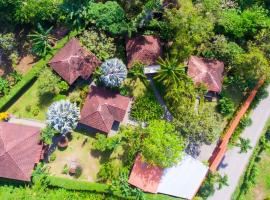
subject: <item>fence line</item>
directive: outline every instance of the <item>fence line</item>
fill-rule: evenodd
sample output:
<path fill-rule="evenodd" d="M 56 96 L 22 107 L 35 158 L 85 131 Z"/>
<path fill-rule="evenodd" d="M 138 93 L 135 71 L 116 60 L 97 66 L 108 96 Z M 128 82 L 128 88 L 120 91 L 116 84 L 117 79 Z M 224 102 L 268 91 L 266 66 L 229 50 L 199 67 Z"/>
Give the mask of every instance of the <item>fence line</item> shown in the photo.
<path fill-rule="evenodd" d="M 229 141 L 231 137 L 238 125 L 239 125 L 240 121 L 247 111 L 249 109 L 250 105 L 254 99 L 259 89 L 263 84 L 264 83 L 264 79 L 260 79 L 255 87 L 250 93 L 248 97 L 241 107 L 240 108 L 236 115 L 232 120 L 230 123 L 229 127 L 226 132 L 223 138 L 222 138 L 213 152 L 211 157 L 209 160 L 209 170 L 213 172 L 216 171 L 224 156 L 227 150 Z"/>

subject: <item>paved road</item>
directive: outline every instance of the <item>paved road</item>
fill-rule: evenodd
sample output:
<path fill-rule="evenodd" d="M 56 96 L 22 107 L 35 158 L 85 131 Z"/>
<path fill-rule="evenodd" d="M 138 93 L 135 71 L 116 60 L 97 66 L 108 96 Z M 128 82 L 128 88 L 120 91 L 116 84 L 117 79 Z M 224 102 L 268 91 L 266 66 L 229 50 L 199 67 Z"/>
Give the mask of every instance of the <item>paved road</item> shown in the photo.
<path fill-rule="evenodd" d="M 245 138 L 249 138 L 251 141 L 252 150 L 249 150 L 248 153 L 239 153 L 239 148 L 235 147 L 232 149 L 228 150 L 218 170 L 222 175 L 227 174 L 228 176 L 228 180 L 229 186 L 224 186 L 221 190 L 217 190 L 213 196 L 207 199 L 212 200 L 230 200 L 233 193 L 238 184 L 240 178 L 244 172 L 247 165 L 252 154 L 252 151 L 257 142 L 258 141 L 267 121 L 270 116 L 270 95 L 266 99 L 262 100 L 258 106 L 251 112 L 252 125 L 246 128 L 242 134 L 241 137 Z M 270 85 L 267 89 L 268 93 L 270 94 Z"/>

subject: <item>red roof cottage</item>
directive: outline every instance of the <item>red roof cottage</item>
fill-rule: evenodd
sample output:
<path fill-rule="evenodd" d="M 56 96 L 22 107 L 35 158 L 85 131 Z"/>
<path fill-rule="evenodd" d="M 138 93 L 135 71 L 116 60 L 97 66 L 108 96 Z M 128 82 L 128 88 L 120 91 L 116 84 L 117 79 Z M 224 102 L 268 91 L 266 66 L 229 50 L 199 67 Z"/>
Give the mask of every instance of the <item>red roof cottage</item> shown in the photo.
<path fill-rule="evenodd" d="M 160 39 L 158 37 L 152 36 L 142 35 L 144 36 L 138 36 L 134 38 L 128 39 L 126 43 L 126 49 L 128 65 L 128 68 L 131 68 L 134 63 L 134 62 L 139 61 L 145 64 L 146 65 L 152 65 L 156 64 L 157 59 L 162 55 L 162 51 Z"/>
<path fill-rule="evenodd" d="M 0 177 L 24 181 L 30 181 L 31 179 L 32 170 L 34 169 L 35 164 L 37 164 L 40 160 L 42 152 L 42 146 L 40 142 L 40 129 L 35 127 L 28 126 L 15 124 L 6 122 L 0 122 Z"/>
<path fill-rule="evenodd" d="M 177 165 L 167 168 L 163 169 L 157 166 L 150 165 L 143 161 L 140 155 L 138 155 L 133 166 L 128 182 L 132 185 L 141 189 L 146 192 L 155 193 L 160 193 L 182 198 L 187 199 L 193 199 L 201 185 L 206 176 L 208 171 L 208 167 L 203 164 L 199 161 L 195 159 L 188 155 L 184 155 L 181 161 Z"/>
<path fill-rule="evenodd" d="M 107 133 L 109 133 L 113 125 L 114 121 L 122 122 L 124 118 L 128 108 L 130 102 L 130 98 L 122 96 L 107 89 L 94 86 L 91 86 L 91 90 L 88 95 L 86 99 L 85 103 L 81 111 L 81 118 L 80 123 L 98 130 Z"/>
<path fill-rule="evenodd" d="M 206 85 L 208 92 L 219 93 L 221 92 L 222 88 L 222 83 L 224 67 L 224 63 L 217 60 L 209 59 L 207 59 L 195 56 L 191 56 L 188 62 L 188 75 L 192 78 L 196 85 L 202 84 L 202 83 Z"/>
<path fill-rule="evenodd" d="M 80 77 L 87 80 L 94 71 L 101 63 L 101 61 L 92 53 L 87 51 L 82 47 L 81 47 L 80 43 L 76 38 L 72 38 L 52 59 L 49 63 L 49 64 L 54 70 L 56 72 L 68 83 L 71 85 L 72 84 Z"/>

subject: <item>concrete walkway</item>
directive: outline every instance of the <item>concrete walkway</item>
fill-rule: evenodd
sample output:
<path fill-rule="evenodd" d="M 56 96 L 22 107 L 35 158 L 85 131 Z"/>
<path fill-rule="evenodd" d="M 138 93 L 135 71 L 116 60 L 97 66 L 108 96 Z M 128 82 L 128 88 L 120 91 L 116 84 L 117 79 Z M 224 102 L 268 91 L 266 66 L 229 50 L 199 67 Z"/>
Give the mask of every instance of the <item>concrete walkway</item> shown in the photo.
<path fill-rule="evenodd" d="M 246 128 L 241 135 L 242 138 L 249 138 L 251 142 L 252 150 L 250 150 L 246 153 L 239 153 L 240 150 L 237 146 L 227 151 L 220 166 L 219 166 L 218 170 L 222 176 L 225 174 L 228 176 L 228 182 L 229 186 L 225 186 L 220 190 L 216 190 L 213 196 L 208 198 L 210 200 L 230 200 L 233 193 L 237 186 L 241 176 L 242 176 L 248 164 L 254 148 L 260 137 L 268 119 L 270 116 L 270 95 L 266 99 L 262 100 L 258 106 L 252 111 L 250 116 L 252 120 L 252 125 Z M 267 89 L 268 93 L 270 94 L 270 85 Z"/>
<path fill-rule="evenodd" d="M 11 117 L 9 120 L 9 122 L 19 124 L 31 126 L 42 128 L 45 128 L 46 126 L 47 125 L 43 122 L 31 119 L 27 119 L 21 118 Z"/>

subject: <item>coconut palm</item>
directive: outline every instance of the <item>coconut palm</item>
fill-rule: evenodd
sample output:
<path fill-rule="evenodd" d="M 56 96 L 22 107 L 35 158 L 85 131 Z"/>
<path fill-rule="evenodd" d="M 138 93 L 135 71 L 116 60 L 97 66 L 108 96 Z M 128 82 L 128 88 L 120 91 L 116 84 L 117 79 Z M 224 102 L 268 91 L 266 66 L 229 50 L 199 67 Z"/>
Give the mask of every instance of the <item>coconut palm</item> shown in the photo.
<path fill-rule="evenodd" d="M 247 139 L 241 138 L 238 140 L 241 142 L 236 145 L 239 147 L 240 147 L 240 153 L 247 153 L 249 149 L 251 149 L 252 148 L 250 144 L 250 139 Z"/>
<path fill-rule="evenodd" d="M 51 30 L 52 32 L 53 27 L 50 27 L 50 28 L 46 30 L 39 24 L 38 23 L 37 31 L 35 31 L 31 34 L 28 35 L 32 43 L 32 50 L 35 54 L 39 56 L 43 56 L 46 55 L 47 51 L 51 49 L 54 43 L 55 38 L 50 35 Z"/>
<path fill-rule="evenodd" d="M 155 78 L 159 81 L 164 83 L 164 85 L 169 86 L 174 85 L 174 84 L 178 85 L 181 80 L 185 80 L 189 81 L 189 79 L 186 74 L 185 72 L 185 68 L 184 66 L 179 64 L 177 59 L 172 59 L 166 58 L 165 60 L 161 58 L 158 61 L 159 66 L 160 64 L 160 69 L 157 74 Z"/>
<path fill-rule="evenodd" d="M 140 62 L 135 62 L 131 68 L 128 75 L 132 78 L 134 85 L 137 79 L 139 79 L 145 84 L 146 84 L 147 78 L 145 74 L 144 73 L 144 64 Z"/>

